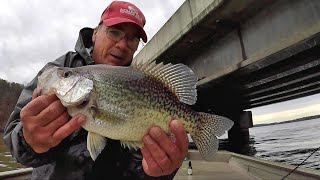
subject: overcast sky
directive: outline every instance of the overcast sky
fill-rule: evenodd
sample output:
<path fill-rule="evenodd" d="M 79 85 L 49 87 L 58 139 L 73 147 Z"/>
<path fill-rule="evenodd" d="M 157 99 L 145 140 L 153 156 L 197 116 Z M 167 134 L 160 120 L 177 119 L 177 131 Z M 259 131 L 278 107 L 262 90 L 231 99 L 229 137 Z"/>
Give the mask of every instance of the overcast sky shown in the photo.
<path fill-rule="evenodd" d="M 312 115 L 319 115 L 320 113 L 320 94 L 316 94 L 316 95 L 309 96 L 302 98 L 291 100 L 286 102 L 278 103 L 257 108 L 252 109 L 253 117 L 254 121 L 252 122 L 255 124 L 263 123 L 276 122 L 285 121 Z"/>
<path fill-rule="evenodd" d="M 73 51 L 75 43 L 77 39 L 79 30 L 83 27 L 95 27 L 99 22 L 101 14 L 106 7 L 110 4 L 111 0 L 79 0 L 75 1 L 61 0 L 31 0 L 27 1 L 15 0 L 0 0 L 0 25 L 1 29 L 0 38 L 0 59 L 1 63 L 0 70 L 0 78 L 12 82 L 25 83 L 30 81 L 36 74 L 47 62 L 52 61 L 68 51 Z M 149 39 L 156 33 L 182 4 L 185 0 L 127 0 L 140 8 L 146 17 L 147 21 L 145 29 Z"/>
<path fill-rule="evenodd" d="M 83 27 L 94 27 L 98 24 L 101 14 L 111 0 L 79 0 L 75 1 L 61 0 L 31 0 L 27 1 L 15 0 L 0 0 L 0 25 L 1 29 L 0 38 L 0 78 L 11 82 L 26 83 L 30 81 L 36 74 L 47 62 L 52 61 L 68 51 L 73 51 L 78 35 L 78 31 Z M 289 120 L 295 117 L 317 114 L 320 107 L 319 103 L 320 95 L 317 95 L 291 101 L 253 109 L 254 123 L 261 123 L 273 121 Z M 147 21 L 145 28 L 149 41 L 153 36 L 182 4 L 185 0 L 128 0 L 140 8 L 145 14 Z"/>

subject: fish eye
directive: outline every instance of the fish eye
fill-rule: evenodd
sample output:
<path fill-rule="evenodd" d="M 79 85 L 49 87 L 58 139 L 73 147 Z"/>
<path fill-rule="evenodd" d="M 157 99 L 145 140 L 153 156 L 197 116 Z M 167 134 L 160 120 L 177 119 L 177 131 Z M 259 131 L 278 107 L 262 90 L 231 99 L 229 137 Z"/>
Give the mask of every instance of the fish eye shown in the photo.
<path fill-rule="evenodd" d="M 70 72 L 72 71 L 64 71 L 62 75 L 65 79 L 66 78 L 70 77 L 72 73 Z"/>

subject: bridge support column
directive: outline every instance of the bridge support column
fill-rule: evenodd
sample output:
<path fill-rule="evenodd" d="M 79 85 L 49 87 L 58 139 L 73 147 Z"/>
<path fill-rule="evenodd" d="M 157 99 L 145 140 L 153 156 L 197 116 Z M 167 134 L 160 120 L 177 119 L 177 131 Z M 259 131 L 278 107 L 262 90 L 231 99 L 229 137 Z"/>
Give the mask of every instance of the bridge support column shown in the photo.
<path fill-rule="evenodd" d="M 241 113 L 240 111 L 240 115 L 236 121 L 235 119 L 235 123 L 234 125 L 228 132 L 228 137 L 230 149 L 230 151 L 243 154 L 248 154 L 248 148 L 250 136 L 249 138 L 249 128 L 253 127 L 252 116 L 252 112 L 250 111 L 242 111 Z"/>

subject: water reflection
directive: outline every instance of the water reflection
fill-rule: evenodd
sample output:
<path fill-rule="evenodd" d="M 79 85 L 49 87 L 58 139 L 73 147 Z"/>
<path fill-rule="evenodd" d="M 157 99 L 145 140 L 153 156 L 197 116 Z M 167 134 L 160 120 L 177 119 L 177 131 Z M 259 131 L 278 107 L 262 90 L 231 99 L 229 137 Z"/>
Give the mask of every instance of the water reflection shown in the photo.
<path fill-rule="evenodd" d="M 257 152 L 256 147 L 255 149 L 255 144 L 256 142 L 253 136 L 250 136 L 248 144 L 238 144 L 235 146 L 231 145 L 226 137 L 226 139 L 219 139 L 219 150 L 225 150 L 238 153 L 241 154 L 251 156 L 255 156 Z"/>

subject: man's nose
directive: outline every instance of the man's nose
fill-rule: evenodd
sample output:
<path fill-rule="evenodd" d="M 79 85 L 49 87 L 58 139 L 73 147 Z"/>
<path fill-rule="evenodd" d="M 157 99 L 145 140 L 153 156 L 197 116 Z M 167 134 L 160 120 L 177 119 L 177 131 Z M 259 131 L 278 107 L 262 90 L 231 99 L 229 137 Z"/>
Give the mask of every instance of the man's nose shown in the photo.
<path fill-rule="evenodd" d="M 130 49 L 128 45 L 128 41 L 126 37 L 124 37 L 119 41 L 118 41 L 116 45 L 120 48 L 123 49 Z"/>

